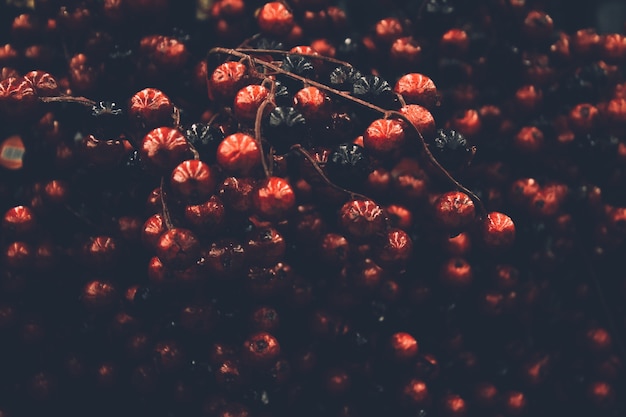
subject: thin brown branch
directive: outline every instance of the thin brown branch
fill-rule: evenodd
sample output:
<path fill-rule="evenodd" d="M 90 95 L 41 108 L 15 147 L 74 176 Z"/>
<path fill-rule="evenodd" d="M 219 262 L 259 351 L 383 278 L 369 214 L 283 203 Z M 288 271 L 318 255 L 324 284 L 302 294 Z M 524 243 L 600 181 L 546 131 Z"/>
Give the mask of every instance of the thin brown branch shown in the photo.
<path fill-rule="evenodd" d="M 241 48 L 237 48 L 236 50 L 243 53 L 252 54 L 256 53 L 261 54 L 291 55 L 295 55 L 304 57 L 309 58 L 312 60 L 316 60 L 328 62 L 352 68 L 352 64 L 345 61 L 319 54 L 308 54 L 286 51 L 281 50 L 263 49 Z"/>
<path fill-rule="evenodd" d="M 284 70 L 278 66 L 253 57 L 246 53 L 233 49 L 223 48 L 218 47 L 210 50 L 209 54 L 221 53 L 232 56 L 246 59 L 255 65 L 259 65 L 272 70 L 283 75 L 318 88 L 328 93 L 335 95 L 383 115 L 392 115 L 406 122 L 416 133 L 426 156 L 436 169 L 451 183 L 459 190 L 466 193 L 474 202 L 478 208 L 480 217 L 484 218 L 487 212 L 482 202 L 478 196 L 454 178 L 450 172 L 441 165 L 431 152 L 422 134 L 419 130 L 406 116 L 399 112 L 394 110 L 388 110 L 351 95 L 345 91 L 341 91 L 318 82 Z"/>

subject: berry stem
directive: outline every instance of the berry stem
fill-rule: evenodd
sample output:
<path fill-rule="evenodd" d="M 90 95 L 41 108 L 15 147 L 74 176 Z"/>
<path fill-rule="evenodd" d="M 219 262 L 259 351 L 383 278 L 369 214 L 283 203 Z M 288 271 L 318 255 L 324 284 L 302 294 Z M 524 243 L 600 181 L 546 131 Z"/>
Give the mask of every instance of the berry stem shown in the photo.
<path fill-rule="evenodd" d="M 259 65 L 269 69 L 275 72 L 310 85 L 379 113 L 383 115 L 391 115 L 402 120 L 412 127 L 417 134 L 427 158 L 434 166 L 439 171 L 460 191 L 464 192 L 470 196 L 478 208 L 479 216 L 481 219 L 486 217 L 487 212 L 482 202 L 478 196 L 453 177 L 452 174 L 439 163 L 430 150 L 422 134 L 419 130 L 408 118 L 398 111 L 392 110 L 388 110 L 351 95 L 347 92 L 341 91 L 318 82 L 286 71 L 276 65 L 253 57 L 249 54 L 235 49 L 217 47 L 210 50 L 208 54 L 220 53 L 236 57 L 247 60 L 255 65 Z"/>
<path fill-rule="evenodd" d="M 95 106 L 97 103 L 94 101 L 84 97 L 64 96 L 54 96 L 52 97 L 39 97 L 39 100 L 45 103 L 59 102 L 62 103 L 75 103 L 80 104 L 84 106 L 91 107 Z"/>
<path fill-rule="evenodd" d="M 162 210 L 163 214 L 163 218 L 167 229 L 170 230 L 174 228 L 166 201 L 165 182 L 164 177 L 161 177 L 160 188 L 159 186 Z"/>

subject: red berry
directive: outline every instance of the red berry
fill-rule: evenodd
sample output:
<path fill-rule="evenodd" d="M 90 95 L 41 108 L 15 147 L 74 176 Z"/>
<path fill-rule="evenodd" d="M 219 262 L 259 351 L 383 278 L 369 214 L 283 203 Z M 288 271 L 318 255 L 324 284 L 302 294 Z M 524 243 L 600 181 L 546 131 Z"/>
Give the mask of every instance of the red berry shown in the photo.
<path fill-rule="evenodd" d="M 384 210 L 372 200 L 353 200 L 344 204 L 340 210 L 339 215 L 339 221 L 342 228 L 348 233 L 353 236 L 360 238 L 372 236 L 383 232 L 386 226 L 386 220 Z"/>
<path fill-rule="evenodd" d="M 172 170 L 174 167 L 191 156 L 190 146 L 183 134 L 179 131 L 173 128 L 165 127 L 159 127 L 147 133 L 143 139 L 140 150 L 140 154 L 143 161 L 155 168 L 159 170 L 166 171 Z"/>
<path fill-rule="evenodd" d="M 234 110 L 235 116 L 243 122 L 253 122 L 262 103 L 269 96 L 269 90 L 262 85 L 254 84 L 242 88 L 237 93 L 234 100 Z"/>
<path fill-rule="evenodd" d="M 9 232 L 17 237 L 27 235 L 34 231 L 36 227 L 36 219 L 32 210 L 26 206 L 16 206 L 9 209 L 4 215 L 2 221 L 2 226 L 5 232 Z"/>
<path fill-rule="evenodd" d="M 440 271 L 440 278 L 444 285 L 456 289 L 465 289 L 473 282 L 473 273 L 471 265 L 463 258 L 451 258 L 446 262 L 445 262 Z"/>
<path fill-rule="evenodd" d="M 294 108 L 298 110 L 305 118 L 309 122 L 319 121 L 328 117 L 330 109 L 330 101 L 327 95 L 316 87 L 305 87 L 300 90 L 294 95 L 293 102 Z"/>
<path fill-rule="evenodd" d="M 466 31 L 458 28 L 452 28 L 443 34 L 439 44 L 442 54 L 452 57 L 457 57 L 464 56 L 468 51 L 470 44 L 470 39 Z"/>
<path fill-rule="evenodd" d="M 141 233 L 143 244 L 150 248 L 156 249 L 158 241 L 165 230 L 165 223 L 161 214 L 154 214 L 144 222 Z"/>
<path fill-rule="evenodd" d="M 483 244 L 489 249 L 504 249 L 509 247 L 514 243 L 515 237 L 515 226 L 513 220 L 508 216 L 499 212 L 490 212 L 482 222 L 481 229 L 481 235 Z"/>
<path fill-rule="evenodd" d="M 178 228 L 174 228 L 164 232 L 159 238 L 156 249 L 157 255 L 163 264 L 167 266 L 171 266 L 178 269 L 187 267 L 193 264 L 199 258 L 200 250 L 200 245 L 195 235 L 190 230 Z"/>
<path fill-rule="evenodd" d="M 430 405 L 431 401 L 430 394 L 427 386 L 425 382 L 417 378 L 413 378 L 402 387 L 402 397 L 403 401 L 413 408 L 417 407 L 422 408 Z"/>
<path fill-rule="evenodd" d="M 518 150 L 525 153 L 536 153 L 540 151 L 543 147 L 544 143 L 544 136 L 542 131 L 538 128 L 534 126 L 526 126 L 521 129 L 517 134 L 514 139 L 514 147 Z"/>
<path fill-rule="evenodd" d="M 402 107 L 399 111 L 409 119 L 409 120 L 420 133 L 426 138 L 428 138 L 434 135 L 436 130 L 436 126 L 434 118 L 428 109 L 416 104 L 409 104 Z M 412 135 L 412 128 L 408 128 L 409 135 Z"/>
<path fill-rule="evenodd" d="M 219 188 L 218 194 L 226 207 L 240 213 L 247 212 L 253 207 L 253 197 L 255 189 L 256 189 L 254 180 L 250 178 L 227 177 L 223 182 Z"/>
<path fill-rule="evenodd" d="M 242 133 L 235 133 L 226 137 L 219 145 L 217 151 L 217 162 L 224 170 L 230 173 L 244 176 L 248 175 L 261 165 L 261 154 L 256 141 L 252 136 Z"/>
<path fill-rule="evenodd" d="M 37 101 L 37 95 L 31 82 L 23 77 L 12 77 L 7 79 L 0 81 L 0 111 L 5 113 L 10 116 L 17 117 L 27 116 L 29 112 L 33 109 Z"/>
<path fill-rule="evenodd" d="M 279 37 L 287 35 L 292 29 L 294 25 L 294 17 L 291 11 L 281 2 L 276 1 L 274 2 L 269 2 L 262 6 L 257 15 L 257 22 L 262 33 Z"/>
<path fill-rule="evenodd" d="M 295 206 L 295 194 L 291 186 L 287 180 L 279 177 L 269 177 L 260 184 L 255 190 L 253 196 L 253 201 L 256 211 L 260 216 L 265 218 L 280 219 L 285 218 L 286 214 L 292 210 Z"/>
<path fill-rule="evenodd" d="M 475 208 L 473 200 L 464 192 L 454 191 L 443 194 L 437 198 L 434 204 L 434 212 L 435 218 L 438 224 L 447 230 L 455 232 L 471 223 L 475 217 Z"/>
<path fill-rule="evenodd" d="M 378 264 L 382 266 L 401 266 L 405 265 L 412 255 L 413 245 L 412 240 L 406 232 L 400 229 L 397 229 L 388 231 L 375 255 L 375 259 Z"/>
<path fill-rule="evenodd" d="M 97 280 L 94 280 L 87 283 L 83 288 L 81 299 L 84 306 L 91 311 L 97 311 L 107 309 L 113 305 L 117 299 L 117 292 L 114 286 L 109 282 Z"/>
<path fill-rule="evenodd" d="M 146 88 L 134 94 L 130 100 L 128 112 L 129 118 L 140 126 L 146 129 L 151 129 L 163 126 L 171 126 L 174 121 L 174 114 L 175 108 L 170 98 L 161 91 L 154 88 Z"/>
<path fill-rule="evenodd" d="M 401 95 L 407 104 L 419 104 L 431 110 L 439 101 L 439 96 L 434 82 L 427 76 L 417 73 L 409 73 L 399 78 L 394 87 L 394 92 Z"/>
<path fill-rule="evenodd" d="M 31 247 L 27 242 L 17 241 L 9 244 L 3 253 L 4 263 L 9 269 L 14 270 L 24 269 L 32 264 L 33 260 L 33 251 Z"/>
<path fill-rule="evenodd" d="M 199 160 L 188 160 L 180 163 L 172 172 L 170 179 L 170 183 L 173 190 L 181 197 L 189 201 L 201 201 L 209 197 L 214 190 L 216 185 L 215 175 L 212 171 L 209 165 Z"/>
<path fill-rule="evenodd" d="M 244 343 L 242 353 L 245 360 L 252 365 L 265 365 L 272 361 L 277 359 L 280 353 L 280 346 L 277 339 L 269 333 L 265 332 L 257 332 L 248 337 Z"/>
<path fill-rule="evenodd" d="M 403 68 L 407 67 L 408 68 L 420 63 L 422 55 L 422 45 L 412 37 L 402 37 L 397 39 L 391 44 L 389 55 L 392 62 L 397 66 Z"/>
<path fill-rule="evenodd" d="M 390 44 L 396 39 L 402 37 L 404 30 L 402 23 L 399 18 L 383 18 L 376 23 L 374 28 L 375 32 L 375 38 L 377 42 L 381 43 Z"/>
<path fill-rule="evenodd" d="M 391 350 L 392 355 L 394 359 L 401 361 L 405 361 L 410 360 L 416 357 L 418 353 L 418 344 L 414 337 L 410 334 L 405 332 L 397 332 L 392 335 L 390 340 Z"/>
<path fill-rule="evenodd" d="M 242 63 L 230 61 L 217 66 L 208 81 L 208 93 L 210 99 L 215 100 L 232 101 L 242 85 L 247 75 L 247 66 Z"/>
<path fill-rule="evenodd" d="M 30 82 L 35 91 L 36 95 L 40 97 L 53 96 L 57 96 L 60 94 L 58 85 L 56 79 L 52 75 L 48 73 L 43 71 L 35 70 L 36 71 L 31 71 L 24 75 L 24 78 Z"/>
<path fill-rule="evenodd" d="M 320 255 L 321 261 L 333 266 L 342 266 L 348 258 L 350 246 L 348 240 L 342 235 L 334 233 L 326 233 L 321 240 Z"/>
<path fill-rule="evenodd" d="M 405 127 L 401 121 L 394 119 L 377 119 L 370 124 L 363 135 L 363 145 L 367 151 L 374 155 L 380 156 L 384 156 L 400 150 L 405 143 L 406 139 Z"/>

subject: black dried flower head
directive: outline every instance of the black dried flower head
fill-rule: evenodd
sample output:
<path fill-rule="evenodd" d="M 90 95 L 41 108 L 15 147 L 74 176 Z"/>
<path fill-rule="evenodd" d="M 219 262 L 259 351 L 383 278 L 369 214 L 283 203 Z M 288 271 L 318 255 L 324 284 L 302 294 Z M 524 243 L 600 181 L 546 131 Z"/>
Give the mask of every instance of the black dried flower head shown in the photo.
<path fill-rule="evenodd" d="M 332 71 L 330 75 L 330 83 L 334 86 L 341 88 L 346 88 L 350 89 L 353 84 L 360 78 L 363 77 L 361 73 L 353 67 L 349 66 L 339 66 Z"/>
<path fill-rule="evenodd" d="M 367 75 L 357 79 L 352 86 L 352 95 L 356 97 L 380 106 L 385 107 L 391 106 L 395 99 L 395 96 L 389 83 L 381 77 L 372 75 Z"/>
<path fill-rule="evenodd" d="M 100 101 L 92 107 L 92 115 L 96 117 L 119 116 L 123 114 L 123 110 L 117 103 L 110 101 Z"/>
<path fill-rule="evenodd" d="M 283 153 L 287 152 L 290 146 L 301 141 L 306 132 L 306 121 L 303 115 L 292 107 L 284 106 L 277 106 L 269 114 L 264 130 L 265 136 L 272 144 L 278 153 Z"/>
<path fill-rule="evenodd" d="M 343 187 L 349 188 L 360 184 L 367 178 L 371 171 L 370 162 L 368 157 L 364 148 L 358 145 L 350 143 L 345 143 L 339 145 L 333 150 L 325 167 L 330 180 Z"/>
<path fill-rule="evenodd" d="M 472 150 L 466 138 L 460 133 L 454 130 L 443 129 L 439 129 L 430 144 L 430 148 L 433 155 L 443 166 L 449 169 L 459 168 L 468 162 L 471 157 Z"/>
<path fill-rule="evenodd" d="M 290 73 L 306 78 L 311 78 L 315 76 L 315 70 L 313 65 L 306 57 L 295 55 L 286 55 L 283 59 L 281 66 L 282 69 Z M 303 83 L 301 81 L 295 80 L 285 75 L 277 77 L 287 88 L 293 91 L 297 91 L 303 87 Z"/>
<path fill-rule="evenodd" d="M 278 106 L 287 106 L 291 104 L 292 100 L 292 96 L 289 90 L 285 84 L 277 80 L 274 86 L 274 100 Z"/>
<path fill-rule="evenodd" d="M 284 42 L 274 39 L 265 37 L 260 37 L 252 42 L 252 47 L 255 49 L 278 50 L 285 50 Z"/>
<path fill-rule="evenodd" d="M 225 136 L 221 129 L 212 125 L 208 125 L 204 123 L 195 123 L 185 130 L 185 137 L 189 142 L 198 152 L 203 161 L 211 163 L 215 161 L 217 148 L 223 140 Z"/>

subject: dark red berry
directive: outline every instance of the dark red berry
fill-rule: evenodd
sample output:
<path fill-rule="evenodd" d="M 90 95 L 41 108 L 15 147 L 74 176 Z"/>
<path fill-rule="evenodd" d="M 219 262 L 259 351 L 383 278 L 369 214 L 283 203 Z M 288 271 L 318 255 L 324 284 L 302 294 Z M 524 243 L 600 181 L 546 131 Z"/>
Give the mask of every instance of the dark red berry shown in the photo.
<path fill-rule="evenodd" d="M 159 238 L 156 249 L 158 258 L 165 264 L 177 268 L 184 268 L 190 266 L 199 258 L 200 252 L 200 244 L 193 232 L 186 229 L 174 228 L 165 231 Z"/>

